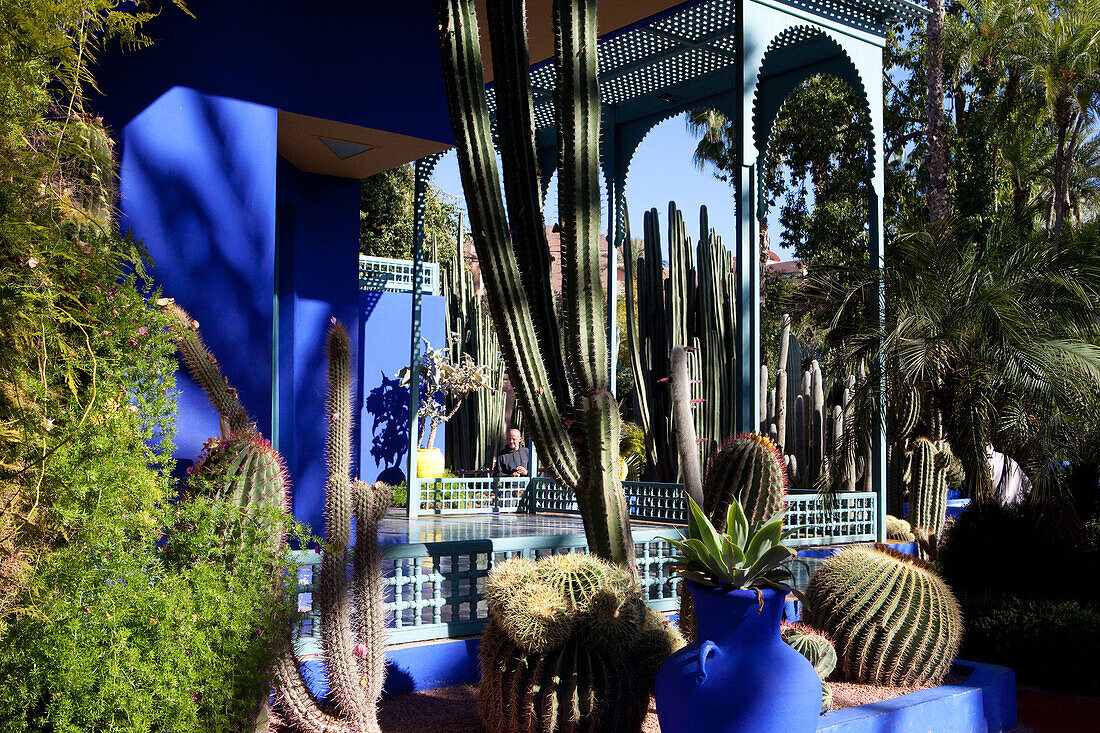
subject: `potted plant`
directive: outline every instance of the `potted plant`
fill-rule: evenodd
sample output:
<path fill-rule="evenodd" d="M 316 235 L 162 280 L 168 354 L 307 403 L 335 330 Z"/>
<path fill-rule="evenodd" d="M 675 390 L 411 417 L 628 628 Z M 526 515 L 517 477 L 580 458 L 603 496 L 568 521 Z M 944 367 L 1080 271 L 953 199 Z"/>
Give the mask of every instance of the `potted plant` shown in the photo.
<path fill-rule="evenodd" d="M 662 733 L 694 732 L 701 729 L 723 733 L 773 731 L 791 733 L 816 730 L 821 704 L 821 685 L 812 664 L 780 638 L 780 622 L 791 575 L 784 565 L 795 553 L 783 544 L 783 511 L 757 525 L 750 525 L 736 497 L 729 505 L 725 532 L 719 533 L 695 501 L 689 497 L 690 513 L 687 537 L 669 541 L 681 552 L 674 567 L 692 595 L 698 630 L 696 640 L 671 656 L 659 671 L 654 690 Z"/>
<path fill-rule="evenodd" d="M 425 350 L 419 366 L 419 381 L 421 393 L 420 407 L 418 413 L 420 444 L 417 453 L 417 477 L 422 478 L 436 478 L 444 473 L 444 459 L 441 451 L 433 446 L 438 427 L 454 416 L 466 397 L 473 392 L 491 389 L 486 366 L 480 366 L 468 355 L 464 354 L 457 365 L 451 361 L 447 348 L 433 349 L 425 338 Z M 406 366 L 397 374 L 402 386 L 409 386 L 413 370 Z"/>

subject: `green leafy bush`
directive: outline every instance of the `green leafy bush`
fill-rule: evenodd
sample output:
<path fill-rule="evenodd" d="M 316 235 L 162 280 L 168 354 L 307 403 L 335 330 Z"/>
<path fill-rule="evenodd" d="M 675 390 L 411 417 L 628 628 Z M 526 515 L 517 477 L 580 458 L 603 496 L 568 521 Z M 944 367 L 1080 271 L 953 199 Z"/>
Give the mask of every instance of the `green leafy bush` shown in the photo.
<path fill-rule="evenodd" d="M 959 595 L 968 622 L 960 656 L 965 659 L 1001 664 L 1013 668 L 1018 682 L 1089 695 L 1100 695 L 1100 668 L 1095 664 L 1100 652 L 1100 602 L 1031 598 L 1005 593 L 977 593 Z"/>

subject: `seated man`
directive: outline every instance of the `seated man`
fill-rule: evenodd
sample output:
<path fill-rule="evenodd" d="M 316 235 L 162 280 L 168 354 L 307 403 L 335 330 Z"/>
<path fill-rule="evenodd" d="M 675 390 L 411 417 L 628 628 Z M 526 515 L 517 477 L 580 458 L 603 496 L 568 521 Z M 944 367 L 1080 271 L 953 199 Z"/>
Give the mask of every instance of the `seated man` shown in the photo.
<path fill-rule="evenodd" d="M 500 451 L 496 457 L 493 475 L 499 477 L 520 477 L 528 475 L 528 467 L 530 460 L 530 454 L 528 448 L 523 445 L 523 437 L 520 431 L 512 428 L 508 433 L 505 447 Z"/>

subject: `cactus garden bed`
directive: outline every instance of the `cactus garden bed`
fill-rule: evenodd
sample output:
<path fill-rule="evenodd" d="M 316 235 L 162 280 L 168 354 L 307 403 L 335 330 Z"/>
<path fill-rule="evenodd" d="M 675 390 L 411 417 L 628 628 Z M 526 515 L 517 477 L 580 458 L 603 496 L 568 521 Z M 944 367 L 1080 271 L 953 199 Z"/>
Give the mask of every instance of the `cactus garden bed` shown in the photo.
<path fill-rule="evenodd" d="M 965 731 L 973 730 L 1008 731 L 1016 728 L 1015 683 L 1011 670 L 995 666 L 963 662 L 958 664 L 942 685 L 930 688 L 890 687 L 833 682 L 834 702 L 838 708 L 823 716 L 818 730 L 822 733 L 853 733 L 876 730 L 889 730 L 894 733 L 910 730 Z M 390 733 L 409 733 L 430 730 L 440 733 L 479 731 L 481 727 L 476 708 L 476 687 L 473 683 L 386 697 L 381 704 L 380 719 L 382 729 Z M 660 733 L 655 709 L 652 704 L 644 728 L 645 733 Z"/>

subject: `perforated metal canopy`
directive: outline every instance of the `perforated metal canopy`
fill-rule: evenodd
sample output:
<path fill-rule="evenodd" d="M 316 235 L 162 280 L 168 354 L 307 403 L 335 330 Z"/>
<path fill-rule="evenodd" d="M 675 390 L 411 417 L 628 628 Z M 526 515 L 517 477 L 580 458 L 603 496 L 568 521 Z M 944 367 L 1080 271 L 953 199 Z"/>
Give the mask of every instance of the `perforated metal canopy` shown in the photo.
<path fill-rule="evenodd" d="M 671 13 L 654 21 L 599 39 L 600 92 L 602 103 L 626 108 L 626 116 L 618 116 L 619 123 L 649 114 L 676 100 L 676 92 L 685 83 L 703 79 L 734 66 L 738 61 L 736 37 L 738 1 L 734 0 L 708 0 Z M 928 10 L 911 0 L 779 0 L 776 4 L 813 17 L 825 19 L 870 35 L 884 37 L 890 24 L 900 19 L 924 17 Z M 531 71 L 532 94 L 535 102 L 535 125 L 539 131 L 554 127 L 551 96 L 555 86 L 555 71 L 552 63 L 544 63 Z M 490 112 L 495 111 L 495 97 L 490 89 L 488 99 Z M 787 39 L 792 44 L 812 40 L 808 37 Z"/>

